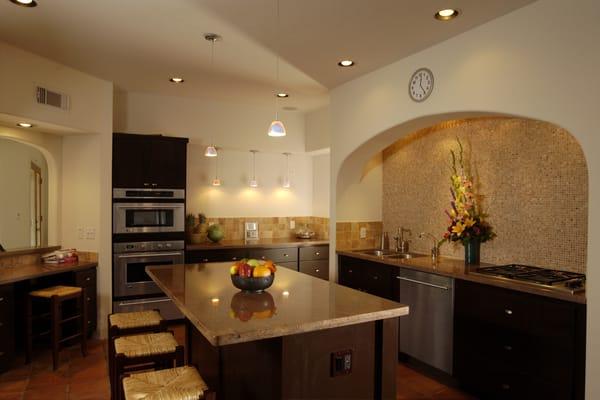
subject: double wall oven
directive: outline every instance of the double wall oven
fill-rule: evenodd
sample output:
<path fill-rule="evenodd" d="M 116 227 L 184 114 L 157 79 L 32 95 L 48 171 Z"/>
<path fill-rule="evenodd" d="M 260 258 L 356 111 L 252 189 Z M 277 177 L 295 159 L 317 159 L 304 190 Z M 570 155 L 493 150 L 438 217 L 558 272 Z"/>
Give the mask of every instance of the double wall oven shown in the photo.
<path fill-rule="evenodd" d="M 175 265 L 184 263 L 184 253 L 185 193 L 184 189 L 145 189 L 113 189 L 113 312 L 122 312 L 158 309 L 166 319 L 178 319 L 184 317 L 170 300 L 150 278 L 145 271 L 146 266 L 159 265 Z"/>

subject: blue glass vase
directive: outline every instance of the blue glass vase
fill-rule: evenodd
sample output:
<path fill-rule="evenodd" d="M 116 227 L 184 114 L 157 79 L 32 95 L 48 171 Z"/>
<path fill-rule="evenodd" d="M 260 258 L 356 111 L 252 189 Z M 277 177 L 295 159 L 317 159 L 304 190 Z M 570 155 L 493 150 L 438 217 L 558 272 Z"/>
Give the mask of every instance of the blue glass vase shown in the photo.
<path fill-rule="evenodd" d="M 479 239 L 472 238 L 468 242 L 464 243 L 465 251 L 465 264 L 470 265 L 480 264 L 480 249 L 481 243 Z"/>

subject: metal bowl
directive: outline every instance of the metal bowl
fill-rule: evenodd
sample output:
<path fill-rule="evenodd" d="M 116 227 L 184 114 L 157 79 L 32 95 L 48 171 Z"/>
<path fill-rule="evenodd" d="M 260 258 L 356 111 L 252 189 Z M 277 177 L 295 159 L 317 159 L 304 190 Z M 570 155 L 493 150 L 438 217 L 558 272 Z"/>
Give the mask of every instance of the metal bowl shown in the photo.
<path fill-rule="evenodd" d="M 251 292 L 261 292 L 270 287 L 274 280 L 274 273 L 266 277 L 242 277 L 238 275 L 231 275 L 231 279 L 234 286 L 239 289 L 244 291 Z"/>

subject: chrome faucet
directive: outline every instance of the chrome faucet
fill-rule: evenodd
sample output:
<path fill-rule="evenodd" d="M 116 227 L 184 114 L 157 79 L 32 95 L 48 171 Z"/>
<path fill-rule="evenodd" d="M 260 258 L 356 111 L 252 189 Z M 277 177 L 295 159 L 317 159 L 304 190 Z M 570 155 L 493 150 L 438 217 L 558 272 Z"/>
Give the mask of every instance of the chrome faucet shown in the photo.
<path fill-rule="evenodd" d="M 431 238 L 433 242 L 433 246 L 431 250 L 431 257 L 433 262 L 434 262 L 438 259 L 440 250 L 440 243 L 437 238 L 433 235 L 429 233 L 423 232 L 421 232 L 418 237 L 421 239 Z"/>
<path fill-rule="evenodd" d="M 405 229 L 404 227 L 400 227 L 397 231 L 397 236 L 393 237 L 396 243 L 396 251 L 399 253 L 409 253 L 409 244 L 410 240 L 405 240 L 404 237 L 404 233 L 408 233 L 410 237 L 411 235 L 412 237 L 412 233 L 410 229 Z"/>

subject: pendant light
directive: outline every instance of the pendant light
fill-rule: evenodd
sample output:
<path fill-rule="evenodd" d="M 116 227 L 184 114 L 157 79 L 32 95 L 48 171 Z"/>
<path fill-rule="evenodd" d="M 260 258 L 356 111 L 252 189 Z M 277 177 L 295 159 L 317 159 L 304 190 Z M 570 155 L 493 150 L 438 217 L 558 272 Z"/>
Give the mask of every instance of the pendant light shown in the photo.
<path fill-rule="evenodd" d="M 214 50 L 215 42 L 222 39 L 220 35 L 212 33 L 208 33 L 204 35 L 206 40 L 211 42 L 211 70 L 214 70 Z M 204 155 L 207 157 L 217 157 L 218 153 L 216 148 L 212 142 L 206 149 Z"/>
<path fill-rule="evenodd" d="M 278 116 L 279 96 L 276 96 L 276 108 L 275 119 L 271 123 L 268 132 L 268 136 L 275 137 L 281 137 L 286 136 L 286 130 L 283 122 L 279 120 Z M 276 80 L 279 91 L 279 62 L 278 45 L 276 45 Z M 276 12 L 277 34 L 278 36 L 280 22 L 279 21 L 280 17 L 279 6 L 279 0 L 276 0 Z"/>
<path fill-rule="evenodd" d="M 218 163 L 219 157 L 215 158 L 215 177 L 212 181 L 212 186 L 221 186 L 221 181 L 218 177 Z"/>
<path fill-rule="evenodd" d="M 285 153 L 282 153 L 285 155 L 286 159 L 286 174 L 284 178 L 282 187 L 287 189 L 291 187 L 290 177 L 289 170 L 289 156 L 292 154 L 288 152 Z"/>
<path fill-rule="evenodd" d="M 255 156 L 258 151 L 259 150 L 250 150 L 250 151 L 252 154 L 253 171 L 252 178 L 249 182 L 249 186 L 253 188 L 257 188 L 258 187 L 258 183 L 256 179 L 256 176 L 255 171 L 256 173 L 255 165 L 256 167 L 255 160 Z"/>

